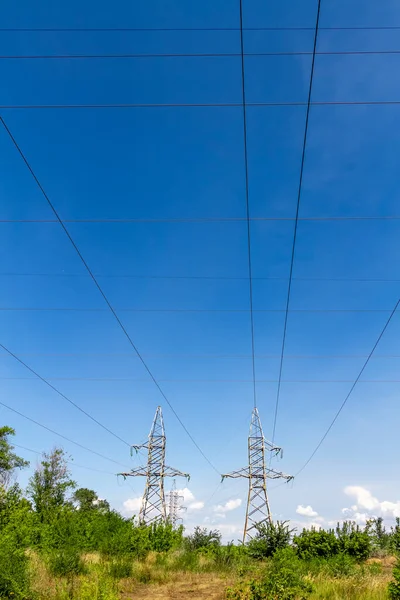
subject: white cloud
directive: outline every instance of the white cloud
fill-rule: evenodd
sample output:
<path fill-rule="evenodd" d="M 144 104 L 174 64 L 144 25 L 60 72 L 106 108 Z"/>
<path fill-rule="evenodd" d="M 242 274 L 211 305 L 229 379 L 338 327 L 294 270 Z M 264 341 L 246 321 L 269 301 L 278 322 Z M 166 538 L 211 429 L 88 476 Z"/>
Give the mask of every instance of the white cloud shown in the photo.
<path fill-rule="evenodd" d="M 204 502 L 202 501 L 195 501 L 191 503 L 187 506 L 188 510 L 200 510 L 204 508 Z"/>
<path fill-rule="evenodd" d="M 222 505 L 218 505 L 214 507 L 214 512 L 215 512 L 220 516 L 225 516 L 225 513 L 236 509 L 241 506 L 242 502 L 243 501 L 240 498 L 236 499 L 232 499 L 228 501 L 224 504 Z"/>
<path fill-rule="evenodd" d="M 123 502 L 123 508 L 122 512 L 125 516 L 129 516 L 136 515 L 139 513 L 141 507 L 142 497 L 136 497 L 128 499 L 127 500 Z"/>
<path fill-rule="evenodd" d="M 349 508 L 342 509 L 342 513 L 347 517 L 352 519 L 361 524 L 364 524 L 370 518 L 379 516 L 385 518 L 393 519 L 400 516 L 400 501 L 393 502 L 389 501 L 380 501 L 368 490 L 360 486 L 349 486 L 345 488 L 344 493 L 349 496 L 355 498 L 356 503 Z"/>
<path fill-rule="evenodd" d="M 204 507 L 204 502 L 196 500 L 195 496 L 189 488 L 185 487 L 185 488 L 177 490 L 178 494 L 183 498 L 181 498 L 182 504 L 189 512 L 191 511 L 202 510 Z"/>
<path fill-rule="evenodd" d="M 178 495 L 183 497 L 182 498 L 184 503 L 192 502 L 195 500 L 195 496 L 194 495 L 189 488 L 185 487 L 185 488 L 177 490 Z"/>
<path fill-rule="evenodd" d="M 318 517 L 318 513 L 309 505 L 308 506 L 298 505 L 297 510 L 296 508 L 296 513 L 300 515 L 312 518 Z"/>

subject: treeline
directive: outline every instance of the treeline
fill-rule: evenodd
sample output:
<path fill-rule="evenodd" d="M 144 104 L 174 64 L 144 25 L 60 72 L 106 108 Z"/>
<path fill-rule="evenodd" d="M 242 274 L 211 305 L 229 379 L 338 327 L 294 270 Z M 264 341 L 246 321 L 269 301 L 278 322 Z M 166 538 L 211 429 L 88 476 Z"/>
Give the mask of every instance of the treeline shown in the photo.
<path fill-rule="evenodd" d="M 221 544 L 221 533 L 197 527 L 191 535 L 185 536 L 183 526 L 175 528 L 171 523 L 158 523 L 148 526 L 139 523 L 136 517 L 125 518 L 91 489 L 79 488 L 71 476 L 67 454 L 60 448 L 44 453 L 24 492 L 16 481 L 16 472 L 28 466 L 27 462 L 16 454 L 12 445 L 13 428 L 3 427 L 0 431 L 0 598 L 18 598 L 22 600 L 41 598 L 60 600 L 67 598 L 114 600 L 119 597 L 118 580 L 129 577 L 138 582 L 147 582 L 171 572 L 227 572 L 248 575 L 248 579 L 228 590 L 226 598 L 253 600 L 272 597 L 277 600 L 287 598 L 306 597 L 311 593 L 310 574 L 323 572 L 333 576 L 354 573 L 357 565 L 372 556 L 398 555 L 400 551 L 400 520 L 389 530 L 385 529 L 382 519 L 371 520 L 363 529 L 353 523 L 345 522 L 330 530 L 304 530 L 298 534 L 285 522 L 259 525 L 257 536 L 246 545 Z M 57 583 L 53 590 L 39 589 L 37 582 L 43 578 L 43 572 L 61 582 L 61 593 Z M 400 598 L 400 566 L 389 589 L 391 598 Z M 145 560 L 151 552 L 156 556 L 153 571 Z M 100 562 L 89 568 L 88 558 L 95 554 Z"/>

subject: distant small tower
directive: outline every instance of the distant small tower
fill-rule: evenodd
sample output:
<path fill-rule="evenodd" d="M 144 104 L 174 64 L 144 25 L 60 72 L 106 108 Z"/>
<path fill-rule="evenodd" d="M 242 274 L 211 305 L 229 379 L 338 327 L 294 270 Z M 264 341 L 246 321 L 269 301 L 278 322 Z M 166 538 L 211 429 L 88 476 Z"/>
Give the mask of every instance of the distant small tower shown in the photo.
<path fill-rule="evenodd" d="M 267 479 L 275 479 L 282 478 L 288 481 L 294 478 L 293 477 L 266 467 L 266 461 L 265 457 L 266 451 L 276 453 L 280 452 L 280 448 L 275 447 L 269 442 L 265 440 L 257 408 L 254 408 L 252 413 L 248 443 L 248 456 L 249 462 L 248 466 L 242 469 L 223 475 L 222 478 L 247 478 L 249 481 L 249 488 L 243 539 L 243 543 L 253 538 L 257 532 L 257 525 L 267 521 L 271 522 L 271 515 L 268 498 L 267 489 Z"/>
<path fill-rule="evenodd" d="M 137 451 L 142 448 L 148 449 L 148 458 L 146 466 L 134 468 L 130 473 L 120 473 L 124 477 L 131 477 L 141 476 L 146 477 L 146 483 L 139 515 L 139 521 L 148 524 L 160 520 L 164 522 L 167 520 L 167 515 L 164 488 L 164 478 L 181 476 L 190 479 L 189 475 L 165 465 L 166 439 L 161 407 L 159 406 L 156 411 L 155 415 L 148 439 L 146 444 L 131 446 Z"/>
<path fill-rule="evenodd" d="M 176 482 L 174 479 L 172 487 L 169 493 L 167 494 L 169 507 L 168 510 L 168 519 L 175 529 L 177 522 L 182 519 L 179 516 L 179 512 L 185 508 L 179 504 L 181 499 L 183 501 L 184 497 L 178 493 L 180 492 L 176 489 Z"/>

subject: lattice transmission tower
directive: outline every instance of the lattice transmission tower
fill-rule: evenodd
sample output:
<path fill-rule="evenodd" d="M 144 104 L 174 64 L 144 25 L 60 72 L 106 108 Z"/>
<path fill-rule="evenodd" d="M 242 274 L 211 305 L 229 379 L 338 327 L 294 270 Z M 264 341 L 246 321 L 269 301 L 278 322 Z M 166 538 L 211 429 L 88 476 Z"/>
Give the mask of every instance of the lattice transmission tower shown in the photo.
<path fill-rule="evenodd" d="M 172 487 L 170 491 L 167 495 L 168 499 L 168 518 L 175 529 L 177 522 L 181 520 L 181 518 L 179 515 L 180 511 L 185 510 L 185 507 L 182 506 L 180 501 L 184 499 L 183 495 L 179 494 L 179 492 L 176 488 L 176 483 L 174 479 Z"/>
<path fill-rule="evenodd" d="M 248 466 L 242 469 L 223 475 L 222 478 L 245 478 L 249 480 L 249 484 L 247 505 L 243 539 L 243 543 L 254 537 L 257 532 L 257 525 L 267 521 L 271 522 L 271 515 L 268 498 L 267 489 L 267 479 L 275 479 L 282 478 L 288 481 L 294 478 L 293 477 L 277 471 L 266 466 L 266 452 L 277 454 L 281 451 L 281 448 L 275 447 L 265 439 L 263 432 L 259 415 L 257 408 L 254 408 L 252 413 L 248 443 Z"/>
<path fill-rule="evenodd" d="M 146 477 L 146 483 L 141 505 L 139 516 L 139 521 L 148 524 L 158 520 L 167 521 L 167 514 L 164 487 L 164 481 L 165 477 L 176 477 L 180 476 L 189 479 L 189 474 L 187 474 L 165 465 L 166 443 L 165 431 L 161 407 L 159 406 L 156 411 L 152 426 L 148 438 L 148 442 L 144 444 L 131 446 L 134 450 L 147 449 L 147 465 L 135 468 L 128 473 L 120 473 L 124 477 Z"/>

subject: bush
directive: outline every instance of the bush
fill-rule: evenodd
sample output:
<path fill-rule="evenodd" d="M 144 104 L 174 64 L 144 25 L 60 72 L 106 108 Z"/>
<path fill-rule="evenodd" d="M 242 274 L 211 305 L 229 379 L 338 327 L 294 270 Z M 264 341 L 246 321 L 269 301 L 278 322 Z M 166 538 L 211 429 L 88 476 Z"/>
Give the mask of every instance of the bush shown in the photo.
<path fill-rule="evenodd" d="M 325 567 L 327 574 L 333 577 L 353 576 L 356 572 L 356 564 L 355 559 L 348 555 L 343 553 L 341 553 L 333 557 L 332 557 L 326 561 Z"/>
<path fill-rule="evenodd" d="M 47 564 L 50 572 L 53 576 L 62 577 L 69 577 L 85 573 L 86 568 L 77 549 L 67 547 L 61 550 L 57 550 L 50 553 L 47 558 Z"/>
<path fill-rule="evenodd" d="M 273 523 L 268 521 L 265 523 L 257 525 L 257 536 L 248 543 L 248 548 L 249 554 L 252 558 L 259 559 L 270 557 L 278 550 L 280 550 L 288 546 L 290 542 L 291 536 L 294 530 L 290 530 L 287 521 Z"/>
<path fill-rule="evenodd" d="M 118 600 L 120 596 L 119 595 L 113 580 L 108 578 L 103 575 L 99 575 L 94 579 L 82 581 L 79 590 L 79 600 Z"/>
<path fill-rule="evenodd" d="M 337 554 L 339 550 L 339 546 L 338 541 L 333 531 L 317 530 L 313 529 L 309 530 L 304 529 L 299 535 L 294 537 L 293 542 L 299 557 L 303 559 L 324 558 L 328 558 Z"/>
<path fill-rule="evenodd" d="M 109 566 L 109 573 L 112 578 L 116 579 L 120 579 L 132 577 L 133 567 L 132 558 L 128 556 L 126 557 L 121 557 L 111 562 Z"/>
<path fill-rule="evenodd" d="M 176 530 L 171 523 L 156 522 L 149 526 L 148 530 L 150 550 L 158 552 L 166 552 L 172 549 L 178 548 L 182 545 L 183 535 L 183 525 Z"/>
<path fill-rule="evenodd" d="M 29 586 L 29 581 L 28 558 L 24 551 L 19 549 L 14 548 L 6 542 L 2 541 L 0 547 L 0 598 L 7 598 L 23 599 L 28 598 Z"/>
<path fill-rule="evenodd" d="M 396 524 L 394 528 L 392 527 L 391 531 L 390 542 L 390 549 L 397 554 L 400 554 L 400 519 L 398 516 L 396 519 Z"/>
<path fill-rule="evenodd" d="M 372 548 L 371 540 L 367 530 L 362 531 L 359 526 L 354 523 L 344 522 L 340 528 L 339 524 L 336 529 L 336 533 L 339 545 L 339 552 L 346 553 L 358 561 L 366 560 L 370 556 Z"/>
<path fill-rule="evenodd" d="M 388 588 L 388 595 L 391 600 L 400 600 L 400 560 L 398 560 L 393 570 L 393 578 L 394 580 L 389 583 Z"/>
<path fill-rule="evenodd" d="M 304 566 L 296 554 L 293 548 L 285 548 L 276 551 L 270 562 L 268 569 L 261 581 L 251 581 L 247 583 L 242 583 L 232 588 L 227 588 L 226 598 L 229 600 L 305 600 L 312 591 L 312 586 L 306 579 L 304 575 Z"/>
<path fill-rule="evenodd" d="M 193 534 L 184 539 L 184 544 L 187 549 L 191 551 L 197 550 L 201 548 L 205 548 L 216 547 L 220 546 L 221 540 L 221 536 L 220 532 L 216 530 L 212 530 L 208 531 L 206 528 L 202 528 L 198 526 L 194 529 Z"/>

